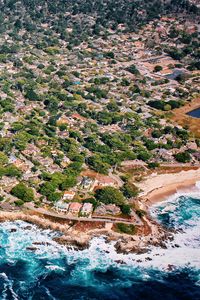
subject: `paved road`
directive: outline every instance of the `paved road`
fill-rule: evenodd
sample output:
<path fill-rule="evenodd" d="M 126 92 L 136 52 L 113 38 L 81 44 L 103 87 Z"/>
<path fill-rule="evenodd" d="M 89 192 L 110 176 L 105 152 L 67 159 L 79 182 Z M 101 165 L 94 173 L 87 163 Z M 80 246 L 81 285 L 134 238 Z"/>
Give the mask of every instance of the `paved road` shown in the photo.
<path fill-rule="evenodd" d="M 80 217 L 76 217 L 64 215 L 49 211 L 45 209 L 41 208 L 36 208 L 30 203 L 26 203 L 24 206 L 29 209 L 35 212 L 51 217 L 59 218 L 64 220 L 73 221 L 95 222 L 116 223 L 115 224 L 119 223 L 123 223 L 128 225 L 132 224 L 134 225 L 141 226 L 143 225 L 142 221 L 138 218 L 138 215 L 136 220 L 125 221 L 124 219 L 109 217 L 108 218 L 106 217 L 100 218 L 102 217 L 96 218 L 98 217 L 92 218 Z"/>
<path fill-rule="evenodd" d="M 161 163 L 160 166 L 163 167 L 189 167 L 193 168 L 195 167 L 200 168 L 200 164 L 183 163 L 178 163 L 174 162 L 176 163 Z"/>

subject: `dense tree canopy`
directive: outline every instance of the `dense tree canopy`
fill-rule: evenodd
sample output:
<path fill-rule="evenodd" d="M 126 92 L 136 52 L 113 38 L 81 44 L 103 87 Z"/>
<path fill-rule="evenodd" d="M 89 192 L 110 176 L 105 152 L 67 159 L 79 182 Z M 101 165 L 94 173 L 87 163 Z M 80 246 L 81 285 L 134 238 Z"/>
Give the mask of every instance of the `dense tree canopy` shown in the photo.
<path fill-rule="evenodd" d="M 111 187 L 105 187 L 105 188 L 97 190 L 95 194 L 95 198 L 100 202 L 107 204 L 113 204 L 120 205 L 124 204 L 125 200 L 125 199 L 123 195 L 118 189 Z"/>
<path fill-rule="evenodd" d="M 34 194 L 32 189 L 28 187 L 23 183 L 20 183 L 18 184 L 14 187 L 13 188 L 11 192 L 14 196 L 24 201 L 25 202 L 29 202 L 34 200 Z"/>

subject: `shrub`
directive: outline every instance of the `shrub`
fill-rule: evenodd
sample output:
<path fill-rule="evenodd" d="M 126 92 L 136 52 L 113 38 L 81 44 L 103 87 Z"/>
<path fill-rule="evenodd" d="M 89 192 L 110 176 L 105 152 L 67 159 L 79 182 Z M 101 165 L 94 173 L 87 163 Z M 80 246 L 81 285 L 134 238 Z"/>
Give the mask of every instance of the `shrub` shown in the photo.
<path fill-rule="evenodd" d="M 133 74 L 135 75 L 139 75 L 140 73 L 138 69 L 137 69 L 135 65 L 132 65 L 128 67 L 127 70 L 128 71 Z"/>
<path fill-rule="evenodd" d="M 136 230 L 135 226 L 132 224 L 128 225 L 123 223 L 118 223 L 117 226 L 117 228 L 120 232 L 128 234 L 135 234 Z"/>
<path fill-rule="evenodd" d="M 139 209 L 137 211 L 136 209 L 136 214 L 141 218 L 147 213 L 143 210 Z"/>
<path fill-rule="evenodd" d="M 154 169 L 158 167 L 159 167 L 159 163 L 155 162 L 151 162 L 149 163 L 148 164 L 148 168 L 150 169 Z"/>
<path fill-rule="evenodd" d="M 125 204 L 121 206 L 120 207 L 120 208 L 123 214 L 128 215 L 130 215 L 131 211 L 131 206 L 129 204 Z"/>
<path fill-rule="evenodd" d="M 191 158 L 191 154 L 190 156 L 189 152 L 185 151 L 186 152 L 179 153 L 175 155 L 174 154 L 175 159 L 179 162 L 184 163 L 190 162 Z"/>
<path fill-rule="evenodd" d="M 154 68 L 154 72 L 161 72 L 159 71 L 163 70 L 162 66 L 158 65 L 157 64 Z"/>
<path fill-rule="evenodd" d="M 139 189 L 133 184 L 126 183 L 122 188 L 123 189 L 121 189 L 125 197 L 129 198 L 136 197 L 138 195 L 139 191 Z"/>
<path fill-rule="evenodd" d="M 163 109 L 165 110 L 163 111 L 170 111 L 172 107 L 170 106 L 172 105 L 166 104 L 165 104 Z"/>
<path fill-rule="evenodd" d="M 24 201 L 22 200 L 17 200 L 14 202 L 16 206 L 22 206 L 24 203 Z"/>

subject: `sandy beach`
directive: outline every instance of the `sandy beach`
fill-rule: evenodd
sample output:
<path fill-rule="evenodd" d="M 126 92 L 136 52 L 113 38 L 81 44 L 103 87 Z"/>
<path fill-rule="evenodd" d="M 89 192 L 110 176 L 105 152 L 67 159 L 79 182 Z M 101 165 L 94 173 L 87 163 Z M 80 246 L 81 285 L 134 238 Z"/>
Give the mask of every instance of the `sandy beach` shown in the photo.
<path fill-rule="evenodd" d="M 35 224 L 44 229 L 50 229 L 55 231 L 59 231 L 63 235 L 56 241 L 62 244 L 75 246 L 79 249 L 87 248 L 92 238 L 98 236 L 106 236 L 108 241 L 117 241 L 117 250 L 124 253 L 140 251 L 143 248 L 150 245 L 158 245 L 168 238 L 168 233 L 152 219 L 148 217 L 143 217 L 144 225 L 142 232 L 140 228 L 136 235 L 132 236 L 114 231 L 104 225 L 99 226 L 96 228 L 88 227 L 86 231 L 85 225 L 80 225 L 83 223 L 79 222 L 75 226 L 71 226 L 69 221 L 65 221 L 54 218 L 47 218 L 30 210 L 26 210 L 19 212 L 0 211 L 0 222 L 20 220 Z M 182 171 L 178 173 L 174 173 L 160 174 L 154 173 L 147 177 L 141 182 L 136 185 L 142 190 L 139 196 L 139 203 L 141 204 L 141 208 L 147 210 L 154 203 L 165 200 L 168 196 L 173 194 L 180 190 L 189 190 L 195 187 L 196 182 L 200 181 L 200 167 L 199 169 L 186 171 Z"/>
<path fill-rule="evenodd" d="M 143 181 L 137 184 L 137 185 L 142 191 L 140 195 L 140 199 L 142 203 L 147 204 L 148 206 L 156 202 L 164 200 L 169 196 L 175 193 L 179 190 L 186 190 L 190 189 L 195 186 L 196 182 L 200 181 L 200 168 L 196 170 L 182 171 L 178 173 L 166 174 L 161 174 L 153 173 Z"/>

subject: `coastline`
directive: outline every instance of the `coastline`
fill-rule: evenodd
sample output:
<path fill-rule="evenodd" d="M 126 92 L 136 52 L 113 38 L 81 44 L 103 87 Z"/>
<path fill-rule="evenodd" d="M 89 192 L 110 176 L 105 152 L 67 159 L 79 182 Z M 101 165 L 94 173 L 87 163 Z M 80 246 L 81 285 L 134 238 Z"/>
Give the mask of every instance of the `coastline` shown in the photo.
<path fill-rule="evenodd" d="M 148 247 L 154 245 L 154 246 L 165 247 L 165 242 L 169 238 L 173 239 L 172 234 L 158 224 L 155 220 L 151 219 L 148 215 L 143 217 L 144 227 L 145 227 L 143 232 L 139 231 L 134 235 L 130 235 L 113 231 L 109 225 L 109 229 L 103 224 L 97 228 L 88 228 L 88 230 L 81 230 L 85 227 L 83 225 L 81 229 L 76 227 L 71 221 L 63 221 L 58 218 L 48 218 L 41 214 L 30 210 L 26 210 L 22 211 L 11 212 L 5 211 L 0 211 L 0 222 L 13 221 L 21 220 L 38 226 L 42 229 L 48 229 L 60 232 L 61 236 L 55 239 L 55 241 L 68 247 L 73 247 L 78 250 L 82 250 L 90 246 L 90 241 L 95 237 L 104 236 L 108 242 L 115 241 L 116 245 L 115 247 L 117 252 L 126 254 L 131 252 L 140 253 L 147 251 Z M 175 194 L 178 190 L 185 191 L 194 189 L 196 182 L 200 181 L 200 168 L 196 170 L 182 171 L 178 173 L 158 174 L 153 174 L 144 179 L 138 186 L 143 191 L 140 195 L 138 203 L 141 209 L 145 209 L 148 214 L 148 212 L 150 207 L 155 203 L 166 200 L 170 195 Z M 76 223 L 81 225 L 81 222 Z"/>
<path fill-rule="evenodd" d="M 12 212 L 4 211 L 0 211 L 0 223 L 7 222 L 12 222 L 20 220 L 37 226 L 43 229 L 47 229 L 58 232 L 62 235 L 54 239 L 56 242 L 70 248 L 72 247 L 76 250 L 83 250 L 90 247 L 91 240 L 95 237 L 104 237 L 107 242 L 115 242 L 115 248 L 117 253 L 135 253 L 140 254 L 148 251 L 149 246 L 161 246 L 165 247 L 165 241 L 171 236 L 170 233 L 165 230 L 160 225 L 155 222 L 151 222 L 148 218 L 144 217 L 144 219 L 146 226 L 146 233 L 144 232 L 132 235 L 117 232 L 110 229 L 105 228 L 98 228 L 85 231 L 74 229 L 70 224 L 70 222 L 65 222 L 61 223 L 56 221 L 45 218 L 42 215 L 36 214 L 30 211 Z"/>
<path fill-rule="evenodd" d="M 174 194 L 179 190 L 183 191 L 187 191 L 194 188 L 197 182 L 200 181 L 200 168 L 196 170 L 182 171 L 178 173 L 158 174 L 153 174 L 137 185 L 142 191 L 140 195 L 140 200 L 141 204 L 147 206 L 147 208 L 156 203 L 161 202 L 165 200 L 170 196 Z"/>

